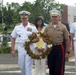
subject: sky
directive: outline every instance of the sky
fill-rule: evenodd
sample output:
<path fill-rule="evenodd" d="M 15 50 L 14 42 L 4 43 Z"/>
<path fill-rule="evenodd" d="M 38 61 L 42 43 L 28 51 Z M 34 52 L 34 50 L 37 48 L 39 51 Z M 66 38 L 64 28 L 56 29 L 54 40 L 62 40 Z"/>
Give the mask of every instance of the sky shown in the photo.
<path fill-rule="evenodd" d="M 71 6 L 75 6 L 76 0 L 71 1 L 73 0 L 54 0 L 57 2 L 65 4 Z M 14 1 L 10 0 L 3 0 L 3 5 L 4 4 L 6 4 L 6 2 L 10 2 L 8 3 L 15 2 L 19 2 L 17 3 L 21 4 L 25 1 L 34 2 L 36 0 L 12 0 Z M 1 2 L 2 0 L 0 0 Z"/>

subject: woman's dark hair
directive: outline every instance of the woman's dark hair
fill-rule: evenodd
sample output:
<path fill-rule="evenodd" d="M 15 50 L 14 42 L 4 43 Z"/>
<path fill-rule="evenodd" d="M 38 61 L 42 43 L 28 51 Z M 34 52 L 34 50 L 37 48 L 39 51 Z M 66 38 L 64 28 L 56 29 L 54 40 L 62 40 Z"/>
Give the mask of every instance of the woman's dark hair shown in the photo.
<path fill-rule="evenodd" d="M 36 17 L 35 23 L 34 23 L 37 29 L 38 27 L 37 21 L 38 22 L 40 20 L 42 20 L 41 29 L 44 25 L 42 18 L 38 17 L 37 19 Z"/>

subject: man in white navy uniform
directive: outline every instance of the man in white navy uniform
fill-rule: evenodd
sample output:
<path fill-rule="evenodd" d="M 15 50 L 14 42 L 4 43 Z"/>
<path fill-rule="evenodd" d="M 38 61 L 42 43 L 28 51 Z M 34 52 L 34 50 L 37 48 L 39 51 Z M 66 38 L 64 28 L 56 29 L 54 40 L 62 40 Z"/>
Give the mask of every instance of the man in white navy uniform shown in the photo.
<path fill-rule="evenodd" d="M 71 44 L 72 50 L 74 50 L 75 62 L 75 71 L 76 69 L 76 22 L 74 22 L 71 26 L 70 30 L 71 36 L 72 46 Z"/>
<path fill-rule="evenodd" d="M 18 46 L 18 64 L 21 70 L 22 75 L 32 75 L 32 59 L 31 58 L 27 53 L 24 47 L 24 45 L 25 41 L 29 38 L 27 37 L 33 33 L 37 32 L 37 31 L 36 27 L 31 25 L 28 21 L 28 18 L 30 14 L 30 12 L 26 11 L 20 11 L 19 13 L 21 16 L 21 21 L 22 23 L 16 26 L 15 27 L 11 35 L 12 36 L 11 43 L 12 47 L 12 51 L 11 52 L 14 57 L 16 56 L 15 47 L 16 38 L 17 38 Z M 30 45 L 31 50 L 33 50 L 33 44 L 32 43 L 34 43 L 38 41 L 40 39 L 36 38 L 32 40 Z"/>

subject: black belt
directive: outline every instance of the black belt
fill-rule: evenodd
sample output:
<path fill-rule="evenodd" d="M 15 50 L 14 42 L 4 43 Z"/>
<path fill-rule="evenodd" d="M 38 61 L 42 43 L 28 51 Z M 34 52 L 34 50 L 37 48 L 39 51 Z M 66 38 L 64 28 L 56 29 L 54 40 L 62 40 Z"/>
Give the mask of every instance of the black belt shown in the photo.
<path fill-rule="evenodd" d="M 62 45 L 57 43 L 55 44 L 53 44 L 53 46 Z"/>

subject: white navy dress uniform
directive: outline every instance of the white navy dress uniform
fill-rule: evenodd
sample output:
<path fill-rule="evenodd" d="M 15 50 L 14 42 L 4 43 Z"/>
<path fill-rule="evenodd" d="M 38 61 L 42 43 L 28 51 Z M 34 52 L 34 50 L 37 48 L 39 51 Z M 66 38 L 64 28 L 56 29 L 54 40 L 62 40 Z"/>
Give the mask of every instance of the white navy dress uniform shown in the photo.
<path fill-rule="evenodd" d="M 74 39 L 73 37 L 74 43 L 74 50 L 75 62 L 75 71 L 76 69 L 76 22 L 74 22 L 71 27 L 70 29 L 70 33 L 74 34 Z"/>
<path fill-rule="evenodd" d="M 30 35 L 34 32 L 37 32 L 37 30 L 35 26 L 32 26 L 28 21 L 28 24 L 25 28 L 22 24 L 22 23 L 16 26 L 15 27 L 11 35 L 13 38 L 17 38 L 18 46 L 18 64 L 21 70 L 22 75 L 32 75 L 32 59 L 31 58 L 27 53 L 24 47 L 24 44 L 26 40 L 27 40 L 29 35 Z M 26 11 L 22 11 L 20 12 L 19 13 L 19 14 L 23 14 L 24 13 L 28 15 L 30 14 L 30 13 Z M 35 49 L 34 48 L 33 44 L 30 45 L 31 50 Z"/>

